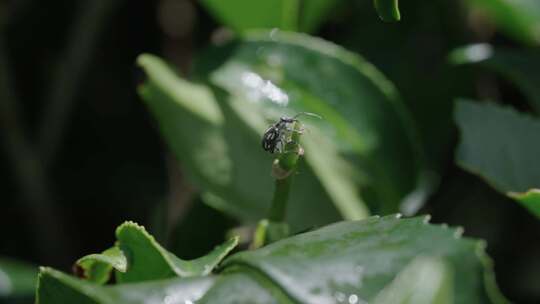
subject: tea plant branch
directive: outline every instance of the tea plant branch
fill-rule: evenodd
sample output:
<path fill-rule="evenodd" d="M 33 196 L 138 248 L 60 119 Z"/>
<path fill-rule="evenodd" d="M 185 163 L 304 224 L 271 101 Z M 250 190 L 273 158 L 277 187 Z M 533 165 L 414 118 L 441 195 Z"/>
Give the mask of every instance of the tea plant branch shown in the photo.
<path fill-rule="evenodd" d="M 59 57 L 60 64 L 50 85 L 49 93 L 45 102 L 45 111 L 39 126 L 39 138 L 38 146 L 43 160 L 46 167 L 51 163 L 62 140 L 66 126 L 76 100 L 75 96 L 86 74 L 100 35 L 103 31 L 113 10 L 123 0 L 95 0 L 86 2 L 81 7 L 80 16 L 76 19 L 76 23 L 69 35 L 66 52 Z"/>
<path fill-rule="evenodd" d="M 272 168 L 272 174 L 276 179 L 276 186 L 270 210 L 268 216 L 268 220 L 276 222 L 285 222 L 287 204 L 289 196 L 292 179 L 297 167 L 299 158 L 303 154 L 303 150 L 299 144 L 300 136 L 302 131 L 299 122 L 293 122 L 292 129 L 290 137 L 284 148 L 284 150 L 274 161 Z"/>
<path fill-rule="evenodd" d="M 296 172 L 299 160 L 303 153 L 303 149 L 299 144 L 300 136 L 302 132 L 301 123 L 297 121 L 292 123 L 292 127 L 282 151 L 274 161 L 272 167 L 272 174 L 275 178 L 275 190 L 272 202 L 268 214 L 267 219 L 260 221 L 256 229 L 251 246 L 252 250 L 286 237 L 290 234 L 288 225 L 285 221 L 288 201 L 293 177 Z"/>

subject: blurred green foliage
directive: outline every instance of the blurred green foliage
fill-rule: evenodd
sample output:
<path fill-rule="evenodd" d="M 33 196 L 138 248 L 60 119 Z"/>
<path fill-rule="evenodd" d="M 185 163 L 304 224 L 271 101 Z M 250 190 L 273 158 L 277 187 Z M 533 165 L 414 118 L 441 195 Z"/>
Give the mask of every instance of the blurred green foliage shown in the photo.
<path fill-rule="evenodd" d="M 6 302 L 28 299 L 30 295 L 34 294 L 37 272 L 37 267 L 35 266 L 11 259 L 5 258 L 0 258 L 0 303 L 4 303 L 4 299 Z"/>
<path fill-rule="evenodd" d="M 536 46 L 540 43 L 540 31 L 538 26 L 540 18 L 540 3 L 535 0 L 520 0 L 516 1 L 500 0 L 473 0 L 464 2 L 480 13 L 488 16 L 494 24 L 511 37 L 524 43 Z"/>
<path fill-rule="evenodd" d="M 433 212 L 436 220 L 465 226 L 469 234 L 487 239 L 502 291 L 518 303 L 537 303 L 540 298 L 540 245 L 536 241 L 540 235 L 540 165 L 537 159 L 540 98 L 539 88 L 540 4 L 537 0 L 411 1 L 386 0 L 362 1 L 305 0 L 217 1 L 164 0 L 142 4 L 116 1 L 59 2 L 51 6 L 35 1 L 0 2 L 0 124 L 5 161 L 0 162 L 0 170 L 14 174 L 0 177 L 5 188 L 0 215 L 3 237 L 0 253 L 64 269 L 87 251 L 103 252 L 82 257 L 73 268 L 84 281 L 51 268 L 41 268 L 37 303 L 188 303 L 199 298 L 202 303 L 277 303 L 346 302 L 401 303 L 504 303 L 482 242 L 460 237 L 462 230 L 427 224 L 420 218 L 367 217 L 372 214 Z M 234 254 L 216 267 L 237 244 L 236 237 L 211 251 L 211 246 L 222 241 L 228 229 L 242 233 L 239 248 L 247 247 L 256 222 L 267 216 L 274 190 L 270 170 L 273 157 L 260 148 L 260 134 L 281 116 L 291 116 L 304 111 L 319 114 L 323 119 L 300 118 L 305 130 L 300 142 L 305 151 L 291 185 L 286 222 L 295 234 L 344 219 L 361 221 L 340 223 L 293 236 L 258 249 Z M 0 258 L 0 301 L 30 303 L 35 284 L 35 269 L 20 262 Z M 149 232 L 132 222 L 119 227 L 114 245 L 107 237 L 111 229 L 127 217 L 150 223 Z M 137 81 L 137 90 L 129 83 L 135 60 L 144 79 Z M 151 115 L 136 101 L 135 90 L 139 93 Z M 158 142 L 157 133 L 165 140 L 165 148 Z"/>

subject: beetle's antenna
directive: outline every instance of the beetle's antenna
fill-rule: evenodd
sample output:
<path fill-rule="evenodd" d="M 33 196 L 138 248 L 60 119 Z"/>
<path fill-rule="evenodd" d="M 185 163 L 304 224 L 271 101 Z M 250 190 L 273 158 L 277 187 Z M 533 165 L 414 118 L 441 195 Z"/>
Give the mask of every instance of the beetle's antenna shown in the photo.
<path fill-rule="evenodd" d="M 303 115 L 305 115 L 315 117 L 321 119 L 323 119 L 322 116 L 318 115 L 314 113 L 308 112 L 300 112 L 298 113 L 292 118 L 295 119 L 300 116 Z"/>

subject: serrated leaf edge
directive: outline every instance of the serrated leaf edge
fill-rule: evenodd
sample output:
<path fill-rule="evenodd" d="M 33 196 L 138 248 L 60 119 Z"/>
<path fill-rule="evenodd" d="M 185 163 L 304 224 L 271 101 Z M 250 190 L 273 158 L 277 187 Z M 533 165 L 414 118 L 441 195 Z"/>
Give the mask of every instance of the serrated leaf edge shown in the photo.
<path fill-rule="evenodd" d="M 132 221 L 126 221 L 116 229 L 116 236 L 118 237 L 122 230 L 127 229 L 134 229 L 141 233 L 146 237 L 147 237 L 152 245 L 158 252 L 167 264 L 175 274 L 181 277 L 189 277 L 199 275 L 208 275 L 223 259 L 227 254 L 235 248 L 239 241 L 239 237 L 235 236 L 224 243 L 215 247 L 212 251 L 205 255 L 196 259 L 190 260 L 184 260 L 177 257 L 161 246 L 150 233 L 148 233 L 144 226 L 138 224 Z M 199 262 L 213 253 L 217 249 L 222 247 L 224 246 L 227 248 L 217 256 L 216 259 L 209 263 L 209 267 L 205 267 L 205 270 L 201 273 L 194 273 L 191 271 L 182 269 L 172 260 L 175 259 L 187 264 L 195 262 L 195 263 Z M 128 262 L 128 271 L 129 269 L 129 260 Z"/>
<path fill-rule="evenodd" d="M 464 237 L 463 238 L 464 228 L 460 226 L 456 227 L 449 227 L 448 224 L 434 224 L 430 223 L 431 215 L 428 214 L 421 217 L 404 218 L 403 219 L 399 213 L 385 216 L 374 215 L 362 220 L 354 221 L 355 222 L 364 222 L 377 221 L 394 220 L 417 219 L 421 221 L 422 225 L 438 227 L 438 228 L 448 230 L 453 230 L 453 238 L 457 240 L 463 239 L 472 241 L 475 245 L 474 249 L 474 253 L 482 266 L 483 281 L 485 290 L 491 302 L 497 304 L 510 303 L 503 295 L 497 285 L 493 268 L 493 261 L 487 254 L 485 250 L 487 246 L 486 240 Z M 235 269 L 238 268 L 248 268 L 266 277 L 267 281 L 275 285 L 274 287 L 279 289 L 291 299 L 293 299 L 292 295 L 288 294 L 284 288 L 279 284 L 272 281 L 272 278 L 267 276 L 268 275 L 249 262 L 232 260 L 232 264 L 227 262 L 231 259 L 227 259 L 224 263 L 224 269 L 225 273 L 229 268 Z M 233 259 L 235 256 L 231 256 Z"/>

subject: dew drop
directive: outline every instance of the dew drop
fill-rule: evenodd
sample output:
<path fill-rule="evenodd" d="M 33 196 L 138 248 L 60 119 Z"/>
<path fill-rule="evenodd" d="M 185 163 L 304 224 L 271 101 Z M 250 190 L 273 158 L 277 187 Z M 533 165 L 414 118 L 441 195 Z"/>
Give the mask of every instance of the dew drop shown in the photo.
<path fill-rule="evenodd" d="M 493 50 L 491 46 L 487 44 L 477 44 L 472 46 L 471 46 L 466 49 L 464 54 L 469 61 L 473 62 L 477 62 L 485 60 L 492 56 L 493 52 Z"/>

